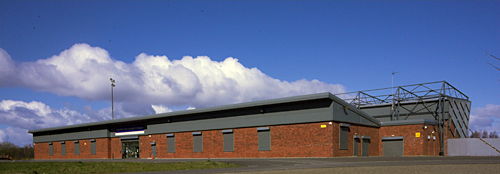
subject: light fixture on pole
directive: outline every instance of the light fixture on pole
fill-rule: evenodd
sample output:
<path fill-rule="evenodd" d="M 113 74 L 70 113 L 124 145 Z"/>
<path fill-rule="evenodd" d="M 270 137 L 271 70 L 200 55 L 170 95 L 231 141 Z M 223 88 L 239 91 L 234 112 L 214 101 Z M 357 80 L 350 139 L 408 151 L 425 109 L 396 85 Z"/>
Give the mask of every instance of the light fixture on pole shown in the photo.
<path fill-rule="evenodd" d="M 394 116 L 395 112 L 394 114 L 395 97 L 393 87 L 394 86 L 393 83 L 393 78 L 396 73 L 400 73 L 398 72 L 394 72 L 393 70 L 391 78 L 391 82 L 392 98 L 393 98 L 392 103 L 392 108 L 391 113 L 392 111 L 392 116 L 391 120 L 394 121 Z"/>
<path fill-rule="evenodd" d="M 115 80 L 111 78 L 110 77 L 111 87 L 111 95 L 112 109 L 112 119 L 114 119 L 114 114 L 113 99 L 113 89 L 115 86 Z"/>

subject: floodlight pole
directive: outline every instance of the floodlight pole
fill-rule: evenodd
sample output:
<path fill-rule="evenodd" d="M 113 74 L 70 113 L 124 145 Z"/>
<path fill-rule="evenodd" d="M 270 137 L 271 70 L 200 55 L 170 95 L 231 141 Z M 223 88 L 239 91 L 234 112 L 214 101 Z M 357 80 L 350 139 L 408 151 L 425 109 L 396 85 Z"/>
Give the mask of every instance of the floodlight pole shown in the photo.
<path fill-rule="evenodd" d="M 394 84 L 393 86 L 393 78 L 396 73 L 400 73 L 398 72 L 392 72 L 391 81 L 392 99 L 393 97 L 392 104 L 392 108 L 391 113 L 392 111 L 391 118 L 392 116 L 391 121 L 394 121 L 394 110 L 395 100 L 395 96 L 393 88 Z"/>
<path fill-rule="evenodd" d="M 111 87 L 111 95 L 112 109 L 112 121 L 114 118 L 114 110 L 113 95 L 113 89 L 115 86 L 115 80 L 111 78 L 110 77 Z"/>

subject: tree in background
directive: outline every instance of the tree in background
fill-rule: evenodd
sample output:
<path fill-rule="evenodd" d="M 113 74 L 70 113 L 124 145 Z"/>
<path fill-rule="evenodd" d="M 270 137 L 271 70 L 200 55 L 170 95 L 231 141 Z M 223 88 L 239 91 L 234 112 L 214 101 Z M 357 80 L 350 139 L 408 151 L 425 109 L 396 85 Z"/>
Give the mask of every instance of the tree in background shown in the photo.
<path fill-rule="evenodd" d="M 497 131 L 490 132 L 489 134 L 486 130 L 480 131 L 476 130 L 469 135 L 469 138 L 499 138 L 499 135 L 495 132 Z"/>
<path fill-rule="evenodd" d="M 30 144 L 22 146 L 24 147 L 19 147 L 9 142 L 4 142 L 0 143 L 0 157 L 6 158 L 8 154 L 9 159 L 21 159 L 34 158 L 34 149 L 32 145 Z"/>
<path fill-rule="evenodd" d="M 489 135 L 489 138 L 499 138 L 498 134 L 497 134 L 495 130 L 493 133 L 492 131 Z"/>

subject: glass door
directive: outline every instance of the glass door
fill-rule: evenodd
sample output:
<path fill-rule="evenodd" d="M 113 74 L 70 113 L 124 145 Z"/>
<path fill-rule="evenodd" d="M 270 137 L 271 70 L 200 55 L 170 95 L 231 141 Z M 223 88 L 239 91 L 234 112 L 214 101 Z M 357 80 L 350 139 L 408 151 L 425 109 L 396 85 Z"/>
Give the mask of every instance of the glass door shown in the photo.
<path fill-rule="evenodd" d="M 139 141 L 122 141 L 122 158 L 140 158 L 139 153 Z"/>

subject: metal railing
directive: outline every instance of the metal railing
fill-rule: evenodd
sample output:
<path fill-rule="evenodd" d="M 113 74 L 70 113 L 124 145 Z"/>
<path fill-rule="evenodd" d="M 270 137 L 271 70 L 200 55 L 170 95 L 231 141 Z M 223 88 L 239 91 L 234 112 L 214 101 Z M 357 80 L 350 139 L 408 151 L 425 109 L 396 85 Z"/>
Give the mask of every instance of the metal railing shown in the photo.
<path fill-rule="evenodd" d="M 422 100 L 438 99 L 443 97 L 447 97 L 463 99 L 467 100 L 470 98 L 464 94 L 460 91 L 445 81 L 437 81 L 439 82 L 434 82 L 417 84 L 385 88 L 351 92 L 346 93 L 334 94 L 344 99 L 345 101 L 358 108 L 367 105 L 389 104 L 393 104 L 407 101 Z M 394 93 L 390 91 L 394 89 Z"/>

